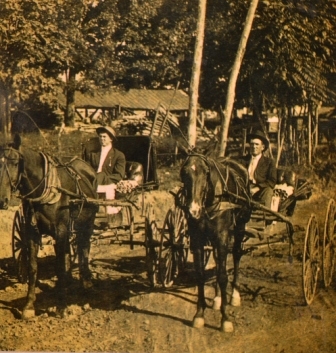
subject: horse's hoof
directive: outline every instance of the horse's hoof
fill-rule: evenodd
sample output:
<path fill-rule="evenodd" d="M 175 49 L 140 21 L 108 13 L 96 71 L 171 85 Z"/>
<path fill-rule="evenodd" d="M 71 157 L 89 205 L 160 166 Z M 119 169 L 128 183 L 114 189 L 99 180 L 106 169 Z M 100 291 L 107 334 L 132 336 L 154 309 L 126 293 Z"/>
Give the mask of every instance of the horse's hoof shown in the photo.
<path fill-rule="evenodd" d="M 235 307 L 237 307 L 241 305 L 241 298 L 238 290 L 236 289 L 234 289 L 232 294 L 231 301 L 231 305 Z"/>
<path fill-rule="evenodd" d="M 213 310 L 220 310 L 221 306 L 221 297 L 215 297 L 213 301 L 213 305 L 212 306 Z"/>
<path fill-rule="evenodd" d="M 193 321 L 193 327 L 196 328 L 203 328 L 204 326 L 204 318 L 198 317 L 196 318 L 194 318 Z"/>
<path fill-rule="evenodd" d="M 34 317 L 35 317 L 35 310 L 33 309 L 24 309 L 22 313 L 21 318 L 24 320 L 28 320 Z"/>
<path fill-rule="evenodd" d="M 221 330 L 222 332 L 229 333 L 234 331 L 234 329 L 233 325 L 231 321 L 224 321 L 222 325 Z"/>
<path fill-rule="evenodd" d="M 56 313 L 56 317 L 63 319 L 67 318 L 68 317 L 68 313 L 67 308 L 57 308 Z"/>
<path fill-rule="evenodd" d="M 241 306 L 241 298 L 239 297 L 232 297 L 231 300 L 231 305 L 235 307 L 237 307 Z"/>

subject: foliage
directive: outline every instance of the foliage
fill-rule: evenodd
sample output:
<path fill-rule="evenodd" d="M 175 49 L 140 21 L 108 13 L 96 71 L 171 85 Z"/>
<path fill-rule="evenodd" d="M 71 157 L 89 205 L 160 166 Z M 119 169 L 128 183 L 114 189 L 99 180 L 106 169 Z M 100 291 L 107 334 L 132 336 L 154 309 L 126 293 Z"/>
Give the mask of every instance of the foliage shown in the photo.
<path fill-rule="evenodd" d="M 56 91 L 66 86 L 59 76 L 76 77 L 76 81 L 66 83 L 70 89 L 94 92 L 97 87 L 152 88 L 175 87 L 178 81 L 182 89 L 189 88 L 193 56 L 198 0 L 16 0 L 0 2 L 0 39 L 3 49 L 0 53 L 0 90 L 15 99 L 22 106 L 33 101 L 53 103 Z M 336 7 L 335 2 L 326 0 L 279 0 L 275 2 L 264 0 L 259 5 L 239 77 L 236 97 L 238 105 L 287 105 L 301 102 L 309 96 L 325 100 L 333 96 L 329 89 L 328 77 L 335 71 L 335 37 Z M 224 99 L 231 67 L 235 56 L 250 0 L 226 1 L 208 0 L 205 43 L 202 67 L 200 102 L 204 107 L 217 108 L 224 105 Z"/>
<path fill-rule="evenodd" d="M 336 10 L 335 3 L 325 0 L 319 2 L 309 1 L 301 1 L 282 0 L 275 2 L 262 1 L 259 5 L 240 74 L 240 80 L 237 91 L 237 102 L 252 106 L 256 103 L 250 100 L 252 96 L 258 99 L 262 97 L 266 100 L 258 103 L 270 106 L 289 105 L 297 104 L 307 100 L 307 96 L 311 94 L 316 99 L 325 101 L 330 93 L 328 89 L 327 73 L 334 71 L 335 63 L 335 34 L 333 30 L 336 19 Z M 213 87 L 216 95 L 216 102 L 208 100 L 209 94 L 204 94 L 205 100 L 203 105 L 222 104 L 228 82 L 228 77 L 238 43 L 248 2 L 239 0 L 235 4 L 231 3 L 219 13 L 218 0 L 209 1 L 213 6 L 209 19 L 206 53 L 206 66 L 204 72 L 203 93 L 209 92 Z M 213 12 L 217 10 L 217 17 Z"/>
<path fill-rule="evenodd" d="M 16 1 L 4 1 L 0 3 L 0 38 L 2 50 L 0 53 L 0 86 L 2 91 L 12 95 L 17 101 L 22 102 L 37 95 L 41 101 L 46 101 L 57 83 L 57 76 L 52 71 L 52 66 L 61 55 L 62 47 L 62 42 L 57 46 L 54 44 L 58 31 L 56 24 L 51 20 L 54 16 L 56 10 L 55 3 L 46 0 L 36 1 L 29 1 L 20 0 Z"/>

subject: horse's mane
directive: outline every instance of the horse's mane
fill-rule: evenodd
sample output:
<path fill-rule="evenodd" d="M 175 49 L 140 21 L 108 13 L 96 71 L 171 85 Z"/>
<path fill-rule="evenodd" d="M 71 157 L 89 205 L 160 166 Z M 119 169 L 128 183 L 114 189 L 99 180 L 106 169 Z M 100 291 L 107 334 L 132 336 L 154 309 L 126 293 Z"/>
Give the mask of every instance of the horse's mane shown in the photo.
<path fill-rule="evenodd" d="M 248 183 L 249 178 L 247 169 L 240 163 L 237 161 L 227 157 L 223 157 L 218 159 L 218 162 L 224 165 L 227 165 L 237 173 L 241 177 L 245 184 L 246 186 Z"/>
<path fill-rule="evenodd" d="M 232 199 L 233 194 L 242 197 L 247 200 L 249 199 L 249 193 L 248 182 L 249 184 L 248 173 L 246 168 L 236 161 L 229 158 L 222 157 L 217 159 L 207 158 L 208 163 L 210 167 L 210 179 L 212 186 L 213 191 L 215 196 L 225 195 L 226 191 L 232 194 L 227 195 L 229 199 Z M 238 204 L 242 202 L 237 200 Z"/>
<path fill-rule="evenodd" d="M 93 168 L 85 161 L 77 157 L 74 157 L 70 162 L 63 164 L 63 167 L 67 168 L 68 172 L 71 174 L 75 173 L 78 180 L 80 186 L 85 189 L 88 188 L 88 189 L 92 195 L 90 196 L 96 196 L 96 191 L 97 187 L 96 180 L 96 174 Z"/>
<path fill-rule="evenodd" d="M 94 183 L 96 178 L 96 174 L 94 170 L 89 163 L 78 157 L 75 157 L 69 162 L 64 165 L 69 166 L 70 166 L 78 173 L 80 177 L 84 177 L 91 182 L 92 186 Z"/>

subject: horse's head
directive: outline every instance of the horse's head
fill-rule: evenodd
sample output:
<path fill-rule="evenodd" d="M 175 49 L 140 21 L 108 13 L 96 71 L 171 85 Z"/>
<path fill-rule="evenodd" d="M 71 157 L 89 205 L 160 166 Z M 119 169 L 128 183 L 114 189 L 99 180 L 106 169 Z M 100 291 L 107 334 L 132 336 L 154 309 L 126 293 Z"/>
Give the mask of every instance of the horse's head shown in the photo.
<path fill-rule="evenodd" d="M 0 147 L 0 209 L 7 209 L 9 201 L 13 192 L 15 192 L 19 184 L 22 170 L 22 158 L 21 154 L 18 150 L 17 142 L 13 144 Z"/>
<path fill-rule="evenodd" d="M 195 219 L 200 219 L 204 209 L 207 193 L 209 185 L 209 175 L 210 171 L 207 163 L 206 158 L 201 155 L 190 155 L 187 159 L 182 168 L 180 173 L 181 179 L 184 185 L 183 187 L 185 198 L 186 206 L 191 216 Z"/>

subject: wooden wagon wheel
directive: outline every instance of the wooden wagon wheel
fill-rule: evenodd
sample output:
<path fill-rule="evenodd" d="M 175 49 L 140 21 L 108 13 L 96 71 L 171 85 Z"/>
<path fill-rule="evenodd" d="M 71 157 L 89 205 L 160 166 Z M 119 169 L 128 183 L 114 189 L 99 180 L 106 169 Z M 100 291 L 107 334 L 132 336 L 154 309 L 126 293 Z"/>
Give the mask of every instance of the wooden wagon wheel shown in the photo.
<path fill-rule="evenodd" d="M 13 222 L 12 233 L 12 253 L 16 270 L 17 275 L 19 282 L 23 283 L 27 283 L 28 279 L 28 251 L 25 226 L 25 219 L 22 207 L 20 207 L 15 213 Z"/>
<path fill-rule="evenodd" d="M 160 236 L 158 228 L 156 223 L 154 211 L 152 205 L 148 204 L 146 208 L 145 219 L 145 239 L 146 259 L 147 275 L 151 286 L 154 287 L 159 284 L 159 247 L 160 243 L 159 238 Z"/>
<path fill-rule="evenodd" d="M 73 234 L 70 234 L 69 243 L 69 247 L 70 263 L 71 269 L 77 263 L 78 257 L 78 251 L 77 238 L 76 233 L 71 233 Z"/>
<path fill-rule="evenodd" d="M 204 248 L 204 269 L 208 265 L 212 252 L 213 249 L 211 243 L 209 239 L 207 239 L 206 244 Z M 215 253 L 214 256 L 215 258 Z M 216 259 L 215 260 L 216 262 Z"/>
<path fill-rule="evenodd" d="M 306 303 L 309 305 L 312 303 L 316 290 L 319 271 L 319 236 L 318 223 L 315 215 L 312 213 L 308 222 L 306 233 L 304 241 L 303 260 L 302 264 L 303 276 L 303 290 Z"/>
<path fill-rule="evenodd" d="M 159 254 L 160 264 L 159 272 L 162 283 L 164 287 L 170 287 L 180 272 L 184 270 L 186 266 L 189 252 L 189 238 L 187 230 L 187 221 L 183 211 L 179 206 L 174 206 L 170 209 L 169 209 L 166 215 L 161 233 L 160 250 Z"/>
<path fill-rule="evenodd" d="M 336 227 L 335 229 L 336 223 L 335 224 L 336 216 L 336 210 L 335 201 L 331 198 L 328 204 L 325 221 L 324 228 L 323 242 L 322 257 L 322 266 L 323 278 L 324 286 L 327 288 L 331 283 L 333 275 L 335 263 L 335 257 L 336 235 Z"/>

